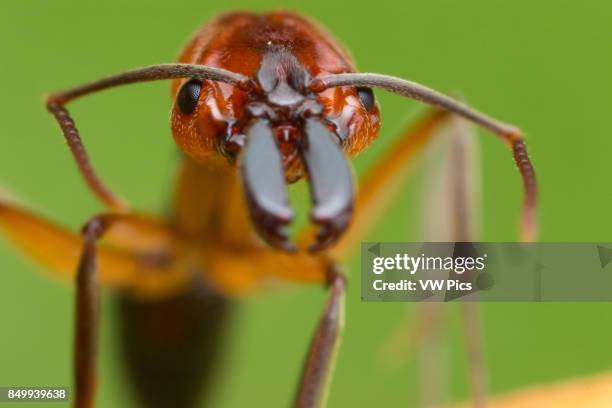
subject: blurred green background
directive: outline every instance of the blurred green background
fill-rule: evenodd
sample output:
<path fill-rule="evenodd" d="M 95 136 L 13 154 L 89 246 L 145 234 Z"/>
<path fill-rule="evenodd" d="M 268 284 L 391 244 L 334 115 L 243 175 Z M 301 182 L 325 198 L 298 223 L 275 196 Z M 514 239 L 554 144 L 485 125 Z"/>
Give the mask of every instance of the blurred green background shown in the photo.
<path fill-rule="evenodd" d="M 547 241 L 611 241 L 612 231 L 610 175 L 612 171 L 610 117 L 612 86 L 612 3 L 608 1 L 530 0 L 501 1 L 479 0 L 452 0 L 360 3 L 353 1 L 230 1 L 226 2 L 108 1 L 1 2 L 0 8 L 0 115 L 0 184 L 57 221 L 76 229 L 88 216 L 101 209 L 82 183 L 55 122 L 43 109 L 42 94 L 133 67 L 172 61 L 195 28 L 220 11 L 239 8 L 262 10 L 281 7 L 298 10 L 319 20 L 351 49 L 361 70 L 400 75 L 446 91 L 460 91 L 474 106 L 524 128 L 541 187 L 541 239 Z M 483 328 L 490 389 L 496 394 L 528 385 L 612 369 L 608 351 L 612 338 L 609 304 L 522 304 L 483 304 Z M 139 207 L 159 211 L 167 203 L 176 157 L 169 129 L 169 84 L 161 82 L 118 89 L 74 103 L 71 108 L 98 169 L 107 181 Z M 324 291 L 317 286 L 264 294 L 244 300 L 233 329 L 224 376 L 214 396 L 215 407 L 286 406 L 292 397 L 308 341 L 324 300 Z M 71 384 L 72 292 L 68 285 L 53 281 L 0 240 L 0 385 L 66 386 Z M 358 281 L 359 261 L 355 258 L 348 265 L 353 282 L 348 295 L 346 329 L 330 398 L 330 406 L 415 406 L 418 381 L 414 355 L 399 353 L 388 359 L 383 350 L 414 308 L 405 304 L 361 304 Z M 479 130 L 483 165 L 483 240 L 515 241 L 521 192 L 518 175 L 506 148 L 495 138 Z M 367 240 L 418 240 L 420 189 L 417 173 Z M 124 407 L 128 392 L 117 360 L 113 308 L 105 307 L 102 326 L 100 406 Z M 377 95 L 383 109 L 383 129 L 374 146 L 354 161 L 360 175 L 374 163 L 419 105 L 380 91 Z M 457 305 L 444 305 L 449 317 L 448 338 L 452 400 L 462 400 L 468 395 L 460 315 Z M 108 292 L 103 306 L 111 304 Z"/>

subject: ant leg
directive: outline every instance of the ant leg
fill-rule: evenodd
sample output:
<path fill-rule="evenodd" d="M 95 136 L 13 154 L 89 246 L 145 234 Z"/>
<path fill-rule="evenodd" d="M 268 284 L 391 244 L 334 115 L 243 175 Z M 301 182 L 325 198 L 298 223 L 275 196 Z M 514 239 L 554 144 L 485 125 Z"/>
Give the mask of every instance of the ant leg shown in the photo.
<path fill-rule="evenodd" d="M 422 241 L 474 242 L 478 240 L 479 208 L 479 188 L 480 182 L 478 153 L 472 129 L 464 119 L 454 116 L 450 120 L 449 130 L 440 147 L 430 157 L 426 172 L 431 174 L 425 184 L 425 193 Z M 473 408 L 487 407 L 487 374 L 482 348 L 481 322 L 479 304 L 465 301 L 461 306 L 465 347 L 467 358 L 467 373 Z M 431 381 L 439 381 L 447 370 L 440 358 L 437 367 L 425 358 L 429 355 L 438 353 L 443 344 L 425 338 L 421 345 L 421 370 L 429 373 L 436 372 L 430 379 L 430 384 L 423 383 L 423 391 L 431 391 Z M 437 406 L 444 401 L 439 399 L 443 387 L 438 387 L 437 393 L 423 392 L 424 396 L 430 399 L 435 398 L 429 406 Z M 434 311 L 440 314 L 439 303 L 422 304 L 422 310 L 430 313 Z M 421 317 L 421 325 L 430 324 L 425 318 Z M 441 332 L 438 326 L 436 332 Z"/>
<path fill-rule="evenodd" d="M 461 242 L 478 240 L 478 187 L 480 183 L 477 146 L 468 122 L 454 115 L 448 118 L 448 124 L 433 148 L 426 154 L 423 209 L 420 240 L 424 242 Z M 444 311 L 438 302 L 424 302 L 418 306 L 416 318 L 403 320 L 382 347 L 383 355 L 394 356 L 397 360 L 408 361 L 414 349 L 418 349 L 419 391 L 420 407 L 436 407 L 444 405 L 448 397 L 448 357 L 445 352 Z M 466 302 L 461 304 L 464 323 L 464 331 L 467 360 L 467 371 L 473 407 L 484 407 L 487 403 L 486 367 L 482 353 L 481 323 L 477 303 Z M 411 349 L 406 349 L 405 344 L 415 344 Z"/>
<path fill-rule="evenodd" d="M 96 382 L 96 366 L 99 323 L 99 289 L 96 244 L 115 219 L 113 215 L 98 215 L 89 220 L 82 229 L 83 241 L 83 248 L 76 275 L 75 327 L 74 348 L 74 379 L 75 383 L 74 408 L 90 408 L 94 406 Z"/>
<path fill-rule="evenodd" d="M 360 184 L 359 193 L 355 202 L 355 209 L 352 222 L 344 236 L 330 252 L 334 258 L 345 256 L 352 250 L 359 247 L 358 242 L 376 222 L 378 218 L 399 188 L 408 173 L 408 169 L 414 158 L 433 137 L 452 114 L 448 111 L 436 110 L 430 110 L 413 126 L 404 131 L 402 135 L 372 169 L 365 176 L 364 180 Z M 534 172 L 526 152 L 524 143 L 521 137 L 507 138 L 508 143 L 512 145 L 516 164 L 523 178 L 526 193 L 521 228 L 522 240 L 527 241 L 533 240 L 537 234 L 537 224 L 535 218 L 537 191 Z M 306 233 L 311 234 L 312 230 Z"/>
<path fill-rule="evenodd" d="M 425 155 L 424 172 L 422 209 L 421 214 L 421 239 L 425 242 L 441 241 L 456 242 L 472 242 L 478 240 L 480 207 L 480 186 L 482 181 L 480 175 L 480 156 L 477 142 L 474 137 L 473 127 L 466 120 L 454 115 L 449 120 L 441 136 Z"/>
<path fill-rule="evenodd" d="M 344 323 L 344 297 L 346 285 L 346 279 L 333 265 L 328 268 L 329 284 L 329 296 L 322 315 L 312 340 L 303 371 L 299 390 L 295 403 L 296 408 L 313 408 L 324 407 L 326 403 L 330 380 L 332 375 L 336 356 Z"/>
<path fill-rule="evenodd" d="M 432 109 L 425 114 L 412 126 L 403 131 L 401 136 L 381 158 L 378 162 L 364 177 L 359 186 L 359 193 L 355 202 L 355 208 L 352 223 L 336 247 L 329 250 L 334 259 L 348 255 L 350 251 L 359 247 L 359 241 L 377 221 L 384 210 L 409 174 L 409 170 L 415 158 L 433 137 L 440 133 L 444 124 L 455 115 L 447 111 Z M 512 142 L 515 154 L 515 160 L 520 171 L 524 176 L 527 193 L 522 222 L 522 239 L 528 241 L 534 239 L 537 229 L 535 221 L 536 185 L 532 167 L 526 154 L 522 140 L 518 139 Z"/>
<path fill-rule="evenodd" d="M 409 168 L 413 163 L 415 157 L 438 132 L 441 126 L 446 123 L 451 114 L 445 111 L 430 109 L 413 124 L 403 131 L 401 136 L 383 155 L 378 162 L 364 177 L 359 186 L 359 191 L 355 203 L 355 209 L 352 222 L 344 236 L 330 251 L 334 258 L 344 257 L 357 248 L 360 240 L 373 227 L 409 174 Z"/>
<path fill-rule="evenodd" d="M 98 219 L 94 218 L 87 223 L 83 231 L 84 239 L 84 247 L 77 271 L 76 281 L 75 338 L 74 361 L 75 387 L 74 408 L 88 408 L 94 406 L 96 375 L 96 360 L 99 324 L 99 290 L 96 273 L 96 242 L 102 234 L 102 229 Z"/>
<path fill-rule="evenodd" d="M 175 255 L 182 250 L 173 232 L 164 221 L 155 217 L 136 213 L 114 213 L 98 216 L 112 223 L 104 235 L 105 245 L 96 249 L 97 277 L 102 286 L 124 290 L 135 290 L 142 295 L 160 295 L 167 290 L 169 294 L 182 283 L 181 275 L 187 275 Z M 75 282 L 77 267 L 83 251 L 83 236 L 61 226 L 10 201 L 0 197 L 0 233 L 20 251 L 54 277 L 70 282 Z M 153 262 L 154 259 L 162 260 L 171 256 L 168 263 Z"/>

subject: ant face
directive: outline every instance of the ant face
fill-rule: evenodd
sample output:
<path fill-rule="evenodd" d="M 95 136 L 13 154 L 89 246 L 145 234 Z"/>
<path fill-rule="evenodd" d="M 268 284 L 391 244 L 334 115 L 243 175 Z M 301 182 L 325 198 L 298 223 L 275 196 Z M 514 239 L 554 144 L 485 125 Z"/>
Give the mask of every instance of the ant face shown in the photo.
<path fill-rule="evenodd" d="M 375 138 L 380 126 L 379 110 L 371 89 L 366 87 L 337 87 L 316 92 L 311 89 L 313 74 L 285 47 L 269 46 L 261 58 L 259 67 L 251 79 L 251 90 L 245 90 L 235 86 L 210 81 L 184 80 L 177 91 L 172 117 L 173 135 L 180 148 L 189 156 L 203 162 L 211 155 L 220 154 L 226 157 L 232 165 L 239 165 L 249 207 L 255 227 L 268 243 L 286 250 L 293 249 L 283 227 L 292 221 L 293 214 L 286 197 L 286 184 L 294 182 L 307 175 L 313 203 L 312 220 L 321 226 L 315 250 L 335 242 L 348 225 L 352 211 L 354 194 L 352 177 L 347 158 L 361 151 Z"/>
<path fill-rule="evenodd" d="M 377 135 L 380 125 L 379 109 L 372 90 L 366 87 L 335 87 L 315 94 L 309 87 L 313 76 L 297 59 L 293 54 L 281 48 L 272 47 L 263 56 L 260 67 L 252 79 L 254 86 L 252 91 L 246 92 L 231 85 L 212 81 L 184 80 L 179 85 L 172 114 L 172 125 L 174 137 L 180 148 L 189 156 L 200 162 L 212 154 L 221 154 L 235 164 L 248 141 L 248 129 L 257 120 L 265 121 L 273 133 L 277 148 L 281 155 L 286 182 L 293 182 L 305 175 L 304 165 L 300 158 L 300 149 L 304 142 L 304 126 L 306 118 L 318 118 L 334 136 L 333 140 L 349 156 L 353 156 L 368 146 Z"/>

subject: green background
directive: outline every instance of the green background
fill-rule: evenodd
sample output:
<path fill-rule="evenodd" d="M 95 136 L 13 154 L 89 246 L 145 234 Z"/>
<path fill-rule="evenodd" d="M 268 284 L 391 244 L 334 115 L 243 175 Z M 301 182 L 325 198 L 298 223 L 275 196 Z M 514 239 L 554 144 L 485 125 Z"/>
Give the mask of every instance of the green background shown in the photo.
<path fill-rule="evenodd" d="M 299 2 L 256 1 L 230 2 L 104 1 L 57 1 L 3 2 L 0 6 L 0 184 L 57 221 L 76 229 L 88 216 L 101 209 L 81 181 L 57 127 L 42 105 L 42 94 L 136 66 L 172 61 L 192 31 L 221 10 L 244 8 L 261 10 L 282 7 L 298 10 L 319 20 L 350 47 L 362 71 L 382 72 L 409 78 L 445 91 L 460 91 L 471 103 L 490 114 L 523 127 L 541 185 L 541 239 L 547 241 L 611 241 L 612 232 L 610 175 L 612 72 L 612 5 L 609 1 L 527 0 L 504 1 L 468 0 L 347 2 L 314 0 Z M 486 304 L 481 307 L 490 389 L 495 393 L 612 368 L 609 347 L 612 341 L 609 304 Z M 121 88 L 70 105 L 97 167 L 107 181 L 140 208 L 160 210 L 167 202 L 176 156 L 168 125 L 169 99 L 168 82 Z M 228 349 L 226 372 L 216 391 L 215 406 L 286 406 L 293 394 L 302 359 L 325 296 L 321 287 L 306 287 L 256 295 L 242 301 Z M 0 251 L 0 385 L 70 385 L 72 289 L 48 278 L 1 240 Z M 385 357 L 385 346 L 415 309 L 407 304 L 361 304 L 358 283 L 358 257 L 347 264 L 354 282 L 348 293 L 346 329 L 330 398 L 330 406 L 415 406 L 418 382 L 414 354 L 409 350 Z M 479 130 L 483 167 L 483 239 L 494 241 L 515 240 L 521 192 L 518 175 L 506 148 L 495 138 Z M 419 177 L 414 177 L 367 240 L 418 240 Z M 100 406 L 125 406 L 127 392 L 117 359 L 112 309 L 106 307 L 102 326 Z M 379 91 L 384 126 L 374 146 L 354 161 L 360 175 L 374 163 L 419 105 Z M 451 398 L 458 401 L 468 396 L 460 314 L 457 305 L 446 305 L 450 356 Z M 110 305 L 108 293 L 103 305 Z"/>

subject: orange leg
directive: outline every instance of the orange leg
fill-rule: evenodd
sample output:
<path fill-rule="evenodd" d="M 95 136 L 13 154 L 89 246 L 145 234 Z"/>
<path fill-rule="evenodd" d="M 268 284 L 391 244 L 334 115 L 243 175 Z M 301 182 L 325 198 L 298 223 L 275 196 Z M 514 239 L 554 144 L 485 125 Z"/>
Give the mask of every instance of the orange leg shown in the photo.
<path fill-rule="evenodd" d="M 451 113 L 439 110 L 430 110 L 413 125 L 404 131 L 402 135 L 380 160 L 378 164 L 366 174 L 360 185 L 360 190 L 355 205 L 355 213 L 350 227 L 336 247 L 330 250 L 331 255 L 335 258 L 346 256 L 352 250 L 357 249 L 360 240 L 375 223 L 397 191 L 409 173 L 408 169 L 415 157 L 423 148 L 442 128 L 443 124 L 450 124 Z M 513 142 L 516 163 L 519 171 L 527 175 L 524 179 L 526 191 L 526 203 L 523 214 L 521 238 L 526 241 L 530 241 L 535 238 L 537 230 L 535 219 L 536 188 L 533 170 L 524 150 L 523 140 L 515 140 Z M 455 115 L 454 120 L 463 120 Z"/>
<path fill-rule="evenodd" d="M 351 226 L 336 247 L 330 250 L 333 257 L 338 258 L 346 256 L 353 250 L 358 247 L 359 242 L 367 233 L 377 220 L 398 190 L 409 173 L 408 169 L 413 162 L 414 156 L 422 151 L 427 142 L 439 131 L 442 125 L 448 121 L 450 115 L 447 111 L 430 110 L 414 124 L 407 128 L 381 159 L 377 165 L 367 173 L 361 183 L 355 205 L 355 211 Z"/>
<path fill-rule="evenodd" d="M 111 214 L 100 217 L 113 220 L 97 248 L 98 275 L 101 285 L 116 289 L 127 290 L 139 297 L 159 297 L 177 292 L 188 279 L 182 267 L 185 260 L 185 249 L 165 223 L 155 218 L 138 214 Z M 30 259 L 39 264 L 53 276 L 62 280 L 73 281 L 80 258 L 84 240 L 82 236 L 53 223 L 14 204 L 0 200 L 0 231 Z"/>

